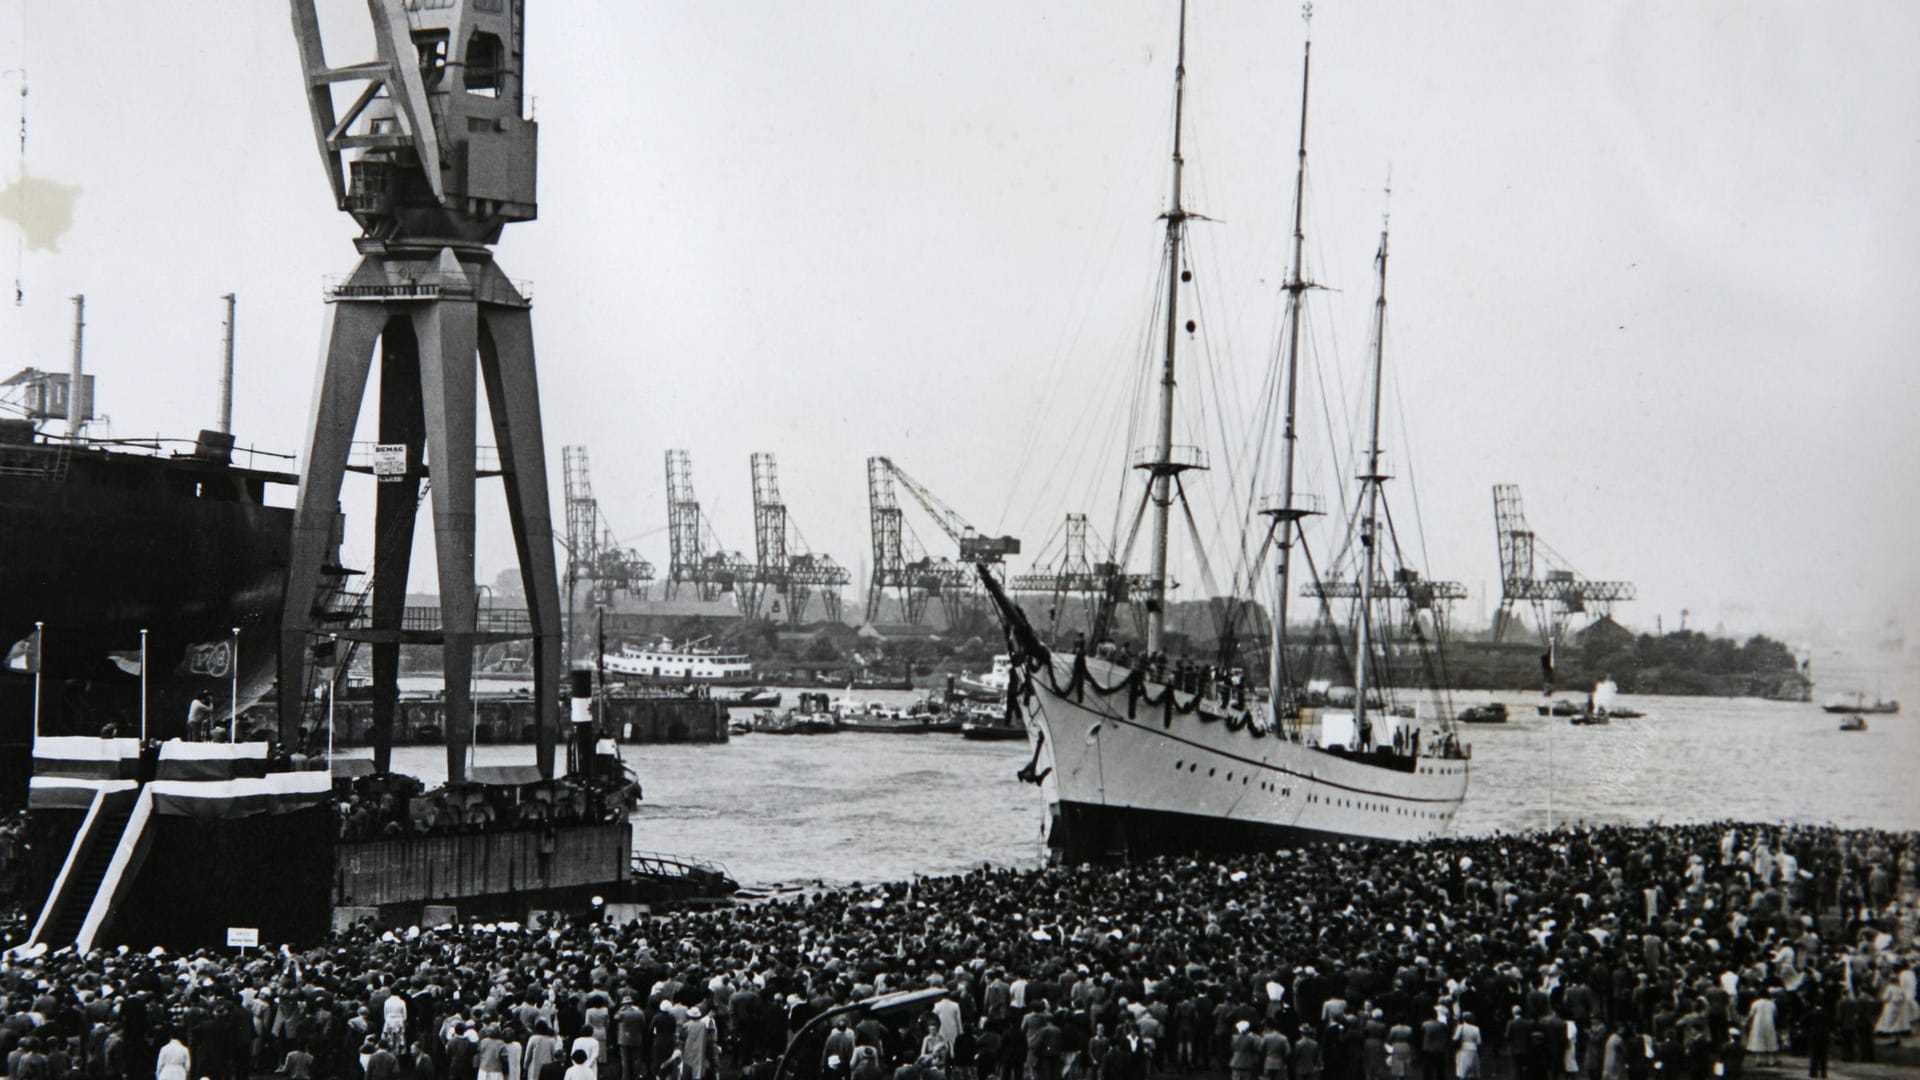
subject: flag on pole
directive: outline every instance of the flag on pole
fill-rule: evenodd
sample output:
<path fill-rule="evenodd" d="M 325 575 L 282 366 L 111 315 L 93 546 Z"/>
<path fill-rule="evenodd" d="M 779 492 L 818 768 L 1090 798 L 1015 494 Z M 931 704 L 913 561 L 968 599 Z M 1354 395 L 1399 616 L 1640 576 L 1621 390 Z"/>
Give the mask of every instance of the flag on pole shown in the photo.
<path fill-rule="evenodd" d="M 123 650 L 110 650 L 107 655 L 107 659 L 122 672 L 129 675 L 138 676 L 142 675 L 144 663 L 142 651 L 138 648 Z"/>
<path fill-rule="evenodd" d="M 234 639 L 221 639 L 213 641 L 193 643 L 186 646 L 182 660 L 176 669 L 176 674 L 214 678 L 228 678 L 232 672 L 236 648 Z"/>
<path fill-rule="evenodd" d="M 13 673 L 30 674 L 36 673 L 40 670 L 42 630 L 37 629 L 27 637 L 14 643 L 6 654 L 5 665 L 6 670 Z"/>
<path fill-rule="evenodd" d="M 339 665 L 339 643 L 336 637 L 316 642 L 309 646 L 309 656 L 318 676 L 322 678 L 330 678 L 333 672 Z"/>

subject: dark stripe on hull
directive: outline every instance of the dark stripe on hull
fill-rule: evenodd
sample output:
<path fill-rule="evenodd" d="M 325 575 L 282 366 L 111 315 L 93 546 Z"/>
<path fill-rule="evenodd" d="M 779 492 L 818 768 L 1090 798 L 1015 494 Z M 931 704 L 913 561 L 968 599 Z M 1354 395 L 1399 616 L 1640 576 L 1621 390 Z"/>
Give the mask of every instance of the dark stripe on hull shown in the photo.
<path fill-rule="evenodd" d="M 1228 855 L 1355 840 L 1353 835 L 1258 822 L 1142 808 L 1062 802 L 1054 806 L 1047 841 L 1055 860 L 1070 863 L 1120 862 L 1169 854 Z"/>

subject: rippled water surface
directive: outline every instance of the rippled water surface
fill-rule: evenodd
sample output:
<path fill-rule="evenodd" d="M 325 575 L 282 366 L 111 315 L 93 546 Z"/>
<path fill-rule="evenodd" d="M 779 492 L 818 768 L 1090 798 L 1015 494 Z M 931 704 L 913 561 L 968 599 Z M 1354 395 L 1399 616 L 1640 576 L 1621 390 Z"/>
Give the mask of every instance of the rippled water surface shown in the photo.
<path fill-rule="evenodd" d="M 1643 710 L 1646 718 L 1585 728 L 1533 715 L 1536 694 L 1458 694 L 1456 708 L 1495 698 L 1507 702 L 1515 719 L 1506 725 L 1463 725 L 1463 738 L 1473 749 L 1473 781 L 1455 827 L 1464 833 L 1525 829 L 1571 820 L 1634 822 L 1735 818 L 1920 828 L 1920 680 L 1912 669 L 1881 659 L 1869 665 L 1821 671 L 1821 698 L 1852 688 L 1906 700 L 1906 713 L 1871 717 L 1869 732 L 1845 733 L 1815 705 L 1714 698 L 1622 697 L 1619 704 Z M 971 743 L 956 736 L 842 733 L 823 736 L 746 735 L 721 746 L 632 746 L 625 751 L 642 776 L 646 799 L 634 816 L 637 848 L 702 856 L 726 864 L 743 884 L 873 881 L 957 872 L 979 864 L 1038 865 L 1044 857 L 1039 792 L 1014 777 L 1031 752 L 1023 743 Z M 395 752 L 396 768 L 433 780 L 445 775 L 442 750 L 406 747 Z M 531 760 L 526 747 L 480 747 L 482 763 Z M 914 695 L 878 693 L 876 700 L 910 701 Z"/>

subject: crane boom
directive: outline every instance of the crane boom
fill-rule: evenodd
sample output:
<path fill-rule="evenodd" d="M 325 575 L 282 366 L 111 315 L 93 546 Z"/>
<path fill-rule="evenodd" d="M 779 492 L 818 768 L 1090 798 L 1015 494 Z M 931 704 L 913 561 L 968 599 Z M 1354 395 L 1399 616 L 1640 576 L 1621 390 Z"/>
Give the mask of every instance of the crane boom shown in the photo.
<path fill-rule="evenodd" d="M 941 529 L 957 545 L 961 563 L 1002 563 L 1006 556 L 1020 553 L 1020 540 L 1011 536 L 992 537 L 983 535 L 930 490 L 909 475 L 889 458 L 881 457 L 874 459 L 909 492 Z"/>

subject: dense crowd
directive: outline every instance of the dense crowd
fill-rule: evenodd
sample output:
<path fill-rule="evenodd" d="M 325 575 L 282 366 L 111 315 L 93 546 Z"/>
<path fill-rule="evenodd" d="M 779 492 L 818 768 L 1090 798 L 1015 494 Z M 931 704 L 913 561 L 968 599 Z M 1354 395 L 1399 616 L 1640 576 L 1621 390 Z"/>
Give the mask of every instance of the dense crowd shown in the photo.
<path fill-rule="evenodd" d="M 1217 861 L 1173 857 L 1122 868 L 984 869 L 961 876 L 838 890 L 710 912 L 669 914 L 629 923 L 349 930 L 310 950 L 25 954 L 0 963 L 0 1051 L 14 1080 L 235 1078 L 274 1070 L 298 1080 L 704 1080 L 724 1074 L 769 1077 L 784 1054 L 795 1073 L 839 1080 L 1142 1080 L 1156 1074 L 1209 1071 L 1241 1080 L 1706 1080 L 1777 1062 L 1784 1051 L 1818 1077 L 1829 1054 L 1868 1059 L 1909 1033 L 1915 1021 L 1915 876 L 1920 834 L 1720 824 L 1589 828 L 1401 846 L 1351 843 Z"/>
<path fill-rule="evenodd" d="M 341 840 L 362 841 L 522 827 L 622 821 L 631 810 L 636 791 L 630 783 L 565 776 L 549 781 L 520 784 L 470 784 L 426 790 L 412 778 L 379 776 L 336 785 L 336 812 Z"/>

